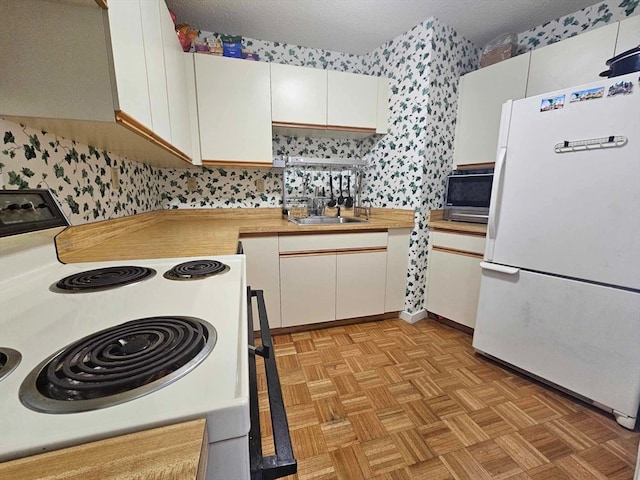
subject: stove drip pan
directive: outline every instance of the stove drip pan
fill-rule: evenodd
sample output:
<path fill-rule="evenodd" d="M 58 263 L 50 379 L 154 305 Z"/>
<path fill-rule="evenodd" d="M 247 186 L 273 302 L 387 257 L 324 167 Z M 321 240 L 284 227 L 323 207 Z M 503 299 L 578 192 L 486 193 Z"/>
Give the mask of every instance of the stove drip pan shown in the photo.
<path fill-rule="evenodd" d="M 171 280 L 197 280 L 225 273 L 230 270 L 230 267 L 218 261 L 205 259 L 206 260 L 198 260 L 182 263 L 175 266 L 164 274 L 164 277 Z"/>
<path fill-rule="evenodd" d="M 216 343 L 217 335 L 215 328 L 207 322 L 193 317 L 168 316 L 146 318 L 130 321 L 89 335 L 55 353 L 40 364 L 27 376 L 20 387 L 19 396 L 22 403 L 32 410 L 47 413 L 71 413 L 94 410 L 120 404 L 150 393 L 168 385 L 191 371 L 209 355 Z"/>
<path fill-rule="evenodd" d="M 7 376 L 17 367 L 20 362 L 22 357 L 20 353 L 16 350 L 9 348 L 4 347 L 0 347 L 0 381 Z"/>
<path fill-rule="evenodd" d="M 58 281 L 51 289 L 59 293 L 88 292 L 105 290 L 135 283 L 152 278 L 157 273 L 154 269 L 136 266 L 115 266 L 95 269 L 74 274 L 66 277 Z"/>

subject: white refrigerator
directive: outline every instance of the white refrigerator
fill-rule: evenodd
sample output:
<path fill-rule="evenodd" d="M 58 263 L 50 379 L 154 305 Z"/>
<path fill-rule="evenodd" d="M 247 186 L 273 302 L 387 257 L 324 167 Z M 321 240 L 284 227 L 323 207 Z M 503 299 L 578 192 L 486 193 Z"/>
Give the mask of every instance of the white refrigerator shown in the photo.
<path fill-rule="evenodd" d="M 640 397 L 640 72 L 506 103 L 503 107 L 499 145 L 493 183 L 487 238 L 473 346 L 479 352 L 516 368 L 612 413 L 622 426 L 633 430 L 638 414 Z"/>

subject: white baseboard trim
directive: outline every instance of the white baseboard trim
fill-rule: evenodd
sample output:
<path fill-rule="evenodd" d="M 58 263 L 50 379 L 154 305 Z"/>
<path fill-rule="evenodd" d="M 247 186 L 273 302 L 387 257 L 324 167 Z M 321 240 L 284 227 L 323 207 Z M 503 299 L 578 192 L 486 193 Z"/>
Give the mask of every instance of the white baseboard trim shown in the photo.
<path fill-rule="evenodd" d="M 417 312 L 412 314 L 404 310 L 400 312 L 399 317 L 409 323 L 412 324 L 427 317 L 428 313 L 426 309 L 422 309 Z"/>

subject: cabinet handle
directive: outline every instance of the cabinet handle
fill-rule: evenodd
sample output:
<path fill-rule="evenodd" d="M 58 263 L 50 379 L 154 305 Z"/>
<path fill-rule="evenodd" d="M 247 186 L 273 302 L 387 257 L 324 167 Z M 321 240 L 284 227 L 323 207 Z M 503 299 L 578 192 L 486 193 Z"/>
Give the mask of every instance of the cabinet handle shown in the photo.
<path fill-rule="evenodd" d="M 495 240 L 496 236 L 496 227 L 498 203 L 498 197 L 502 182 L 501 179 L 504 166 L 506 162 L 507 147 L 505 146 L 500 148 L 497 158 L 494 177 L 494 183 L 491 194 L 488 223 L 488 236 L 490 240 Z"/>

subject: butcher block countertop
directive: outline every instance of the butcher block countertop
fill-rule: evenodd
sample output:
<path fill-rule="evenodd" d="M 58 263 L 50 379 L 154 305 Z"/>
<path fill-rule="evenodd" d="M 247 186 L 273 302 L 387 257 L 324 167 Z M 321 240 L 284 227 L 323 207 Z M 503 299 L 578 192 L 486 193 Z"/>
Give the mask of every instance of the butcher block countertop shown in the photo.
<path fill-rule="evenodd" d="M 452 221 L 444 220 L 444 214 L 443 210 L 432 210 L 429 212 L 428 223 L 428 227 L 432 230 L 453 233 L 459 233 L 477 236 L 486 236 L 487 228 L 486 224 Z"/>
<path fill-rule="evenodd" d="M 147 258 L 187 257 L 235 254 L 241 236 L 332 232 L 381 231 L 396 228 L 414 228 L 414 211 L 409 210 L 373 208 L 369 222 L 332 225 L 295 225 L 283 219 L 279 208 L 240 209 L 178 209 L 157 211 L 116 219 L 69 227 L 56 237 L 56 244 L 59 260 L 65 263 L 118 260 L 129 260 Z"/>
<path fill-rule="evenodd" d="M 202 419 L 125 435 L 6 462 L 0 464 L 0 479 L 33 480 L 39 479 L 56 480 L 85 480 L 90 479 L 113 480 L 194 480 L 205 479 L 207 455 L 202 455 L 203 449 L 207 447 L 206 421 Z"/>

